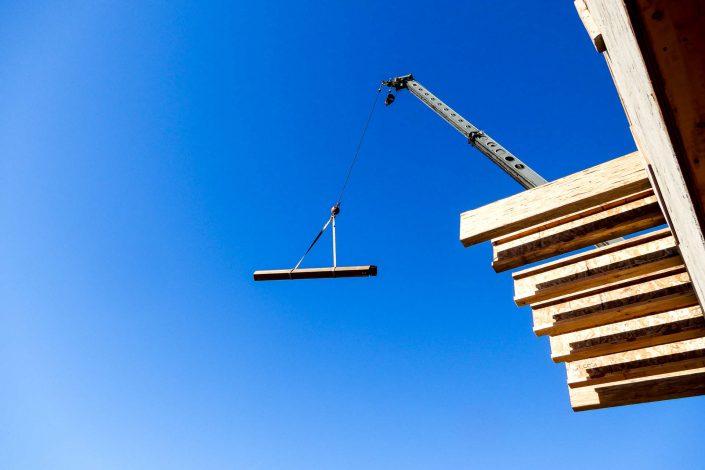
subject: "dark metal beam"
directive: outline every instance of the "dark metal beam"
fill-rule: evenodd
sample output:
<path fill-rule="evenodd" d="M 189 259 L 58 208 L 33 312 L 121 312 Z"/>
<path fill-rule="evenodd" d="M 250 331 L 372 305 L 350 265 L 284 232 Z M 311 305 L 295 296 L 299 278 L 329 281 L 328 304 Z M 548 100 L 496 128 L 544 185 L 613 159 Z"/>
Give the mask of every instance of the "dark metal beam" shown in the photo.
<path fill-rule="evenodd" d="M 254 272 L 254 281 L 260 281 L 283 280 L 308 279 L 341 278 L 377 276 L 377 266 L 371 265 L 370 266 L 330 267 L 316 268 L 273 270 L 259 270 Z"/>

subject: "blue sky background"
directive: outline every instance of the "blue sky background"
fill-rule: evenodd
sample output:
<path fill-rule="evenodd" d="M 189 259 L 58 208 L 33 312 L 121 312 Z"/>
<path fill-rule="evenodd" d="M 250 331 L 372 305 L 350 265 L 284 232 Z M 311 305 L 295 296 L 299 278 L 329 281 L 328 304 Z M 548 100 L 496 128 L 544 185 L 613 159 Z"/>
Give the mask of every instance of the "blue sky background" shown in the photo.
<path fill-rule="evenodd" d="M 550 363 L 548 339 L 533 336 L 529 310 L 514 307 L 510 274 L 494 275 L 489 244 L 464 249 L 458 241 L 459 213 L 517 192 L 519 187 L 476 152 L 456 132 L 407 93 L 375 114 L 339 220 L 339 264 L 378 264 L 378 278 L 254 284 L 252 270 L 292 267 L 322 223 L 337 194 L 378 82 L 390 76 L 409 73 L 551 180 L 634 150 L 633 140 L 603 58 L 595 52 L 570 1 L 537 2 L 290 2 L 0 2 L 0 469 L 210 469 L 701 468 L 705 398 L 694 398 L 576 414 L 570 410 L 563 366 Z M 306 259 L 306 266 L 330 264 L 329 237 Z"/>

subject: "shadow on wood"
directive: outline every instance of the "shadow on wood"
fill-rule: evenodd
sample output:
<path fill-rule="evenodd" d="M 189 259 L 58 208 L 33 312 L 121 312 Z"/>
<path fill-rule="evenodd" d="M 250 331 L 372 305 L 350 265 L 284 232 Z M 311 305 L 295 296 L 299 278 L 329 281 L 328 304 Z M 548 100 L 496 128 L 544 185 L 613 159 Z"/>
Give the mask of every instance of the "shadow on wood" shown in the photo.
<path fill-rule="evenodd" d="M 363 277 L 377 276 L 377 266 L 370 266 L 333 267 L 277 270 L 260 270 L 254 272 L 254 281 L 260 281 L 283 280 L 311 279 L 336 278 Z"/>

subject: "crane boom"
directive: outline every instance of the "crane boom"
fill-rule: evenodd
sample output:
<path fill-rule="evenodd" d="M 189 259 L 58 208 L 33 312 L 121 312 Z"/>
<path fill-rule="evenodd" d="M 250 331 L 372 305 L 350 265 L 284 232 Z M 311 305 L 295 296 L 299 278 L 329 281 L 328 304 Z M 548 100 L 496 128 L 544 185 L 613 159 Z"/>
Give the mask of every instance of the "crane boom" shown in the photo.
<path fill-rule="evenodd" d="M 415 80 L 412 74 L 398 77 L 383 81 L 382 84 L 398 91 L 406 88 L 423 103 L 434 111 L 468 139 L 468 142 L 476 148 L 526 189 L 533 188 L 547 183 L 547 181 L 512 153 L 500 144 L 467 120 Z"/>
<path fill-rule="evenodd" d="M 382 81 L 382 85 L 398 90 L 407 89 L 423 103 L 434 111 L 468 139 L 468 142 L 476 148 L 526 189 L 531 189 L 549 182 L 533 170 L 512 153 L 440 100 L 436 96 L 414 79 L 412 74 L 406 75 Z M 595 246 L 605 246 L 623 240 L 622 237 L 599 243 Z M 385 103 L 389 106 L 394 100 L 394 95 L 389 95 Z"/>

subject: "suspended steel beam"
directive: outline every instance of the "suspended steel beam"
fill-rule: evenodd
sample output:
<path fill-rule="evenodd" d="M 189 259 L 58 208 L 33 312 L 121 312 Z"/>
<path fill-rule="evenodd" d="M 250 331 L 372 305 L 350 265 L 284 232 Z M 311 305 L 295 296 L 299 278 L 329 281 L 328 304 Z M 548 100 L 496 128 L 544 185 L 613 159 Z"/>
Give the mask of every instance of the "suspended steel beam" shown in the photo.
<path fill-rule="evenodd" d="M 260 281 L 285 280 L 312 279 L 337 278 L 364 277 L 377 276 L 377 266 L 369 265 L 370 266 L 330 267 L 275 270 L 259 270 L 254 272 L 254 281 Z"/>

